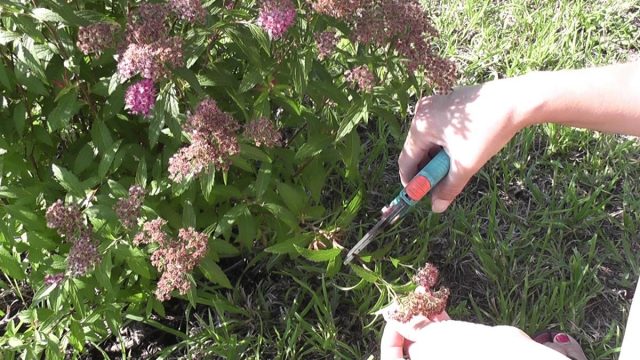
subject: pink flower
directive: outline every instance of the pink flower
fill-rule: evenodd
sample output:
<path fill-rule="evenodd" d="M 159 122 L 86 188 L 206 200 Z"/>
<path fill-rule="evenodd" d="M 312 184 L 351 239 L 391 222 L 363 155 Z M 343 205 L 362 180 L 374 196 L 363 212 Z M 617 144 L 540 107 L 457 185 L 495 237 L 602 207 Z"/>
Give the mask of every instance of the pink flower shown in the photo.
<path fill-rule="evenodd" d="M 44 280 L 44 284 L 48 286 L 53 285 L 58 285 L 64 278 L 64 273 L 59 273 L 55 274 L 49 274 L 45 276 Z"/>
<path fill-rule="evenodd" d="M 86 55 L 93 53 L 98 53 L 106 49 L 114 44 L 114 35 L 119 29 L 118 25 L 101 22 L 84 27 L 80 27 L 78 34 L 78 39 L 76 44 L 81 51 Z"/>
<path fill-rule="evenodd" d="M 119 76 L 123 79 L 128 79 L 139 73 L 143 78 L 152 79 L 157 81 L 167 76 L 170 69 L 177 68 L 184 65 L 182 42 L 178 36 L 159 40 L 151 44 L 141 44 L 131 43 L 127 47 L 121 54 L 118 60 L 117 68 Z"/>
<path fill-rule="evenodd" d="M 200 0 L 170 0 L 169 3 L 174 12 L 182 19 L 187 21 L 191 23 L 204 23 L 206 13 L 204 9 Z"/>
<path fill-rule="evenodd" d="M 271 39 L 278 39 L 294 24 L 296 16 L 296 9 L 291 0 L 264 0 L 261 5 L 257 22 L 269 35 Z"/>
<path fill-rule="evenodd" d="M 166 4 L 150 3 L 143 3 L 134 11 L 132 11 L 127 21 L 126 40 L 127 44 L 133 43 L 140 44 L 150 44 L 167 37 L 169 29 L 167 25 L 169 10 Z"/>
<path fill-rule="evenodd" d="M 364 66 L 359 66 L 351 70 L 345 71 L 346 81 L 350 83 L 354 86 L 358 86 L 362 91 L 368 92 L 372 91 L 375 84 L 375 78 L 372 72 L 368 68 L 367 66 L 363 65 Z"/>
<path fill-rule="evenodd" d="M 67 241 L 71 241 L 81 233 L 85 226 L 83 222 L 82 214 L 76 205 L 65 206 L 62 200 L 58 200 L 47 209 L 46 214 L 47 225 L 49 228 L 56 229 L 59 235 L 65 237 Z"/>
<path fill-rule="evenodd" d="M 139 114 L 147 116 L 154 105 L 156 100 L 156 90 L 153 81 L 149 79 L 144 79 L 128 87 L 125 96 L 126 109 L 127 107 L 131 114 Z"/>
<path fill-rule="evenodd" d="M 281 134 L 275 127 L 272 121 L 266 118 L 261 118 L 248 123 L 245 127 L 244 135 L 251 140 L 258 146 L 272 147 L 279 146 L 281 142 Z"/>

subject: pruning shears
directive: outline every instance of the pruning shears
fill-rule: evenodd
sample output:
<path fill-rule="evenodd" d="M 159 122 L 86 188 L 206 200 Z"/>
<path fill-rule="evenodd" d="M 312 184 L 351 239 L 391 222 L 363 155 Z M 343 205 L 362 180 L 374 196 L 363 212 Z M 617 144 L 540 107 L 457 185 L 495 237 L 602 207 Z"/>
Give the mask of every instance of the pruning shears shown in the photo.
<path fill-rule="evenodd" d="M 348 253 L 344 262 L 345 265 L 352 261 L 356 255 L 366 247 L 375 237 L 379 232 L 383 231 L 388 227 L 394 224 L 401 218 L 408 213 L 411 208 L 418 202 L 447 175 L 450 165 L 450 159 L 444 150 L 440 150 L 412 179 L 399 193 L 396 197 L 383 211 L 382 217 Z"/>

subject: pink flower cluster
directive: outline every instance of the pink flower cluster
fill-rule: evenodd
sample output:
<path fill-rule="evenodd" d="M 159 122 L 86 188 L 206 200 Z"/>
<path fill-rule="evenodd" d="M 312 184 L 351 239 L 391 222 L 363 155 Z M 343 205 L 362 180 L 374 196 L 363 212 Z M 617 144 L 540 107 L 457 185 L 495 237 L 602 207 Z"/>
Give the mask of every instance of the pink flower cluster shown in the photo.
<path fill-rule="evenodd" d="M 336 47 L 338 40 L 336 36 L 336 31 L 325 31 L 315 35 L 315 39 L 319 54 L 319 60 L 323 60 L 326 58 L 330 57 L 333 53 Z"/>
<path fill-rule="evenodd" d="M 182 40 L 178 36 L 174 37 L 160 39 L 152 43 L 148 44 L 130 43 L 121 54 L 117 66 L 117 70 L 120 77 L 124 79 L 128 79 L 139 73 L 144 78 L 150 79 L 157 81 L 169 75 L 170 69 L 180 67 L 184 65 L 182 45 Z"/>
<path fill-rule="evenodd" d="M 156 90 L 153 81 L 149 79 L 142 79 L 142 80 L 130 86 L 127 90 L 125 96 L 125 103 L 131 114 L 139 114 L 147 116 L 154 105 L 156 100 Z"/>
<path fill-rule="evenodd" d="M 360 89 L 365 92 L 371 92 L 376 82 L 374 74 L 370 71 L 366 65 L 362 65 L 350 70 L 347 70 L 345 73 L 346 81 L 350 83 L 354 86 L 356 86 Z"/>
<path fill-rule="evenodd" d="M 166 224 L 165 220 L 159 218 L 143 225 L 143 230 L 136 237 L 134 241 L 137 244 L 155 244 L 159 247 L 152 253 L 151 262 L 162 274 L 156 290 L 156 297 L 161 301 L 170 299 L 172 290 L 178 290 L 180 294 L 184 295 L 192 288 L 187 276 L 200 262 L 207 253 L 208 237 L 204 234 L 198 232 L 191 228 L 180 229 L 177 239 L 170 238 L 162 229 Z"/>
<path fill-rule="evenodd" d="M 265 118 L 261 118 L 248 123 L 245 127 L 244 135 L 255 143 L 257 147 L 264 146 L 269 148 L 273 147 L 280 146 L 282 140 L 282 136 L 271 120 Z"/>
<path fill-rule="evenodd" d="M 48 286 L 53 285 L 58 285 L 64 279 L 65 275 L 64 273 L 59 273 L 55 274 L 49 274 L 44 277 L 44 284 Z"/>
<path fill-rule="evenodd" d="M 214 100 L 206 99 L 200 103 L 194 114 L 189 116 L 183 130 L 191 137 L 191 144 L 180 149 L 169 161 L 169 176 L 174 182 L 179 182 L 191 177 L 199 175 L 203 171 L 211 166 L 219 170 L 228 170 L 230 163 L 230 157 L 238 153 L 239 149 L 236 133 L 240 125 L 228 114 L 220 110 Z"/>
<path fill-rule="evenodd" d="M 350 0 L 346 1 L 336 0 L 315 0 L 311 6 L 318 12 L 345 20 L 354 29 L 353 40 L 362 43 L 374 45 L 379 48 L 390 46 L 408 61 L 408 68 L 411 72 L 421 68 L 438 92 L 443 92 L 449 91 L 455 82 L 457 70 L 454 63 L 439 56 L 431 44 L 438 34 L 427 14 L 418 0 Z"/>
<path fill-rule="evenodd" d="M 67 259 L 67 271 L 73 276 L 80 276 L 85 274 L 99 262 L 99 254 L 96 242 L 93 239 L 93 232 L 90 224 L 85 224 L 83 217 L 80 211 L 75 205 L 65 206 L 62 200 L 58 200 L 48 208 L 45 215 L 48 227 L 56 229 L 59 235 L 64 237 L 72 246 Z"/>
<path fill-rule="evenodd" d="M 191 23 L 204 23 L 206 16 L 206 12 L 202 5 L 201 0 L 169 0 L 169 3 L 173 11 L 182 19 Z"/>
<path fill-rule="evenodd" d="M 291 0 L 263 0 L 260 9 L 257 23 L 268 33 L 271 39 L 280 39 L 286 31 L 294 24 L 296 16 L 296 9 Z"/>
<path fill-rule="evenodd" d="M 115 33 L 119 30 L 119 26 L 115 24 L 100 22 L 84 27 L 80 27 L 78 33 L 78 38 L 76 44 L 81 51 L 86 55 L 93 53 L 98 53 L 113 45 Z"/>
<path fill-rule="evenodd" d="M 143 188 L 137 185 L 134 185 L 129 188 L 129 197 L 120 199 L 117 202 L 114 208 L 117 215 L 124 227 L 130 230 L 136 227 L 138 218 L 140 214 L 141 207 L 144 201 L 145 192 Z"/>
<path fill-rule="evenodd" d="M 433 264 L 427 263 L 424 267 L 419 270 L 417 274 L 413 276 L 413 281 L 420 286 L 416 291 L 398 299 L 398 308 L 391 315 L 393 319 L 402 322 L 408 322 L 413 317 L 417 315 L 421 315 L 431 319 L 445 310 L 448 299 L 450 293 L 448 288 L 442 288 L 436 291 L 432 290 L 438 280 L 439 274 L 438 270 Z"/>

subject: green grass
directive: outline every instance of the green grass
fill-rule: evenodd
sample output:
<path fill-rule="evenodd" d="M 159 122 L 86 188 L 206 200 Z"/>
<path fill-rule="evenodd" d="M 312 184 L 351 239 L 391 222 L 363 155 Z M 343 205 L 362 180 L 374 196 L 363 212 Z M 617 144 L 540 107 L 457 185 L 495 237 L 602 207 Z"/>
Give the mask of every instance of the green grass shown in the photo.
<path fill-rule="evenodd" d="M 431 260 L 441 268 L 444 284 L 451 288 L 450 314 L 455 318 L 489 324 L 511 324 L 529 333 L 551 328 L 569 332 L 583 344 L 589 359 L 610 359 L 617 358 L 632 291 L 640 273 L 640 198 L 640 141 L 553 126 L 541 126 L 523 131 L 474 178 L 454 206 L 444 215 L 431 214 L 426 203 L 367 250 L 383 257 L 366 265 L 375 275 L 370 282 L 362 281 L 352 270 L 343 267 L 336 276 L 328 278 L 325 265 L 264 255 L 242 264 L 235 289 L 220 296 L 218 308 L 200 307 L 185 317 L 188 339 L 166 350 L 167 358 L 292 359 L 364 359 L 378 357 L 382 319 L 372 314 L 389 302 L 395 292 L 405 291 L 412 270 Z M 450 0 L 428 4 L 435 13 L 444 52 L 458 61 L 464 85 L 541 70 L 575 68 L 623 61 L 637 52 L 640 45 L 640 6 L 631 1 L 526 1 Z M 343 231 L 342 245 L 349 247 L 377 220 L 379 209 L 393 198 L 399 187 L 396 161 L 403 139 L 393 137 L 385 127 L 381 138 L 374 123 L 369 132 L 362 131 L 365 152 L 360 167 L 365 179 L 364 202 L 355 226 Z M 331 196 L 349 199 L 358 189 L 335 182 Z"/>

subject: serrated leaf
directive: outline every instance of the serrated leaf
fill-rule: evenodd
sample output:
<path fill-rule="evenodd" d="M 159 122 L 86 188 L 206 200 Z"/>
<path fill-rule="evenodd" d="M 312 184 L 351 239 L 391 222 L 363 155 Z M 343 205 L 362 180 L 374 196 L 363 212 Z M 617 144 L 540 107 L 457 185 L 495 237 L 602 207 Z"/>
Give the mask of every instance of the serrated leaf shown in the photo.
<path fill-rule="evenodd" d="M 294 187 L 286 183 L 278 182 L 277 186 L 279 195 L 285 204 L 287 208 L 294 214 L 300 214 L 305 206 L 305 202 L 306 196 Z"/>
<path fill-rule="evenodd" d="M 228 242 L 224 240 L 220 239 L 212 239 L 209 243 L 212 248 L 215 249 L 216 253 L 221 257 L 234 257 L 240 255 L 240 251 L 234 246 Z"/>
<path fill-rule="evenodd" d="M 53 11 L 49 9 L 45 8 L 36 8 L 32 10 L 32 16 L 36 19 L 42 22 L 48 21 L 53 22 L 57 22 L 66 23 L 65 19 L 63 19 L 60 15 Z"/>
<path fill-rule="evenodd" d="M 191 201 L 188 200 L 183 203 L 183 210 L 182 227 L 191 227 L 196 228 L 196 217 L 193 205 L 192 205 Z"/>
<path fill-rule="evenodd" d="M 139 160 L 135 179 L 136 184 L 144 188 L 146 187 L 147 183 L 147 171 L 148 173 L 146 159 L 147 158 L 143 157 Z"/>
<path fill-rule="evenodd" d="M 20 63 L 25 65 L 37 78 L 45 84 L 48 84 L 48 80 L 44 68 L 38 59 L 24 46 L 21 45 L 17 47 L 17 57 Z"/>
<path fill-rule="evenodd" d="M 338 248 L 335 248 L 323 250 L 314 250 L 298 246 L 299 245 L 294 245 L 298 253 L 305 258 L 311 261 L 316 262 L 325 262 L 331 260 L 335 258 L 340 254 L 342 250 Z"/>
<path fill-rule="evenodd" d="M 109 130 L 104 121 L 96 120 L 91 130 L 91 134 L 93 142 L 96 146 L 100 154 L 103 154 L 111 148 L 113 144 L 113 138 Z"/>
<path fill-rule="evenodd" d="M 242 214 L 236 221 L 239 231 L 237 239 L 240 244 L 246 248 L 251 248 L 255 239 L 257 235 L 257 223 L 255 217 L 248 211 Z"/>
<path fill-rule="evenodd" d="M 279 205 L 272 203 L 267 203 L 262 206 L 267 209 L 275 218 L 282 221 L 286 224 L 292 229 L 298 229 L 299 225 L 296 218 L 290 211 L 283 207 Z"/>
<path fill-rule="evenodd" d="M 9 73 L 6 68 L 4 63 L 4 59 L 0 59 L 0 84 L 7 90 L 9 94 L 13 93 L 14 89 L 14 85 L 13 85 L 11 80 L 9 77 Z"/>
<path fill-rule="evenodd" d="M 200 264 L 200 268 L 203 273 L 207 279 L 226 288 L 232 288 L 232 285 L 228 278 L 218 264 L 209 258 L 205 258 Z"/>
<path fill-rule="evenodd" d="M 14 108 L 13 115 L 13 122 L 17 132 L 21 136 L 23 135 L 24 131 L 27 114 L 26 112 L 26 108 L 23 102 L 19 102 Z"/>
<path fill-rule="evenodd" d="M 113 162 L 119 148 L 123 140 L 121 139 L 114 143 L 111 148 L 106 152 L 104 154 L 99 164 L 98 169 L 98 174 L 100 178 L 104 178 L 107 174 Z"/>
<path fill-rule="evenodd" d="M 258 68 L 252 68 L 245 74 L 240 84 L 239 91 L 243 93 L 248 91 L 255 87 L 255 86 L 264 79 Z"/>
<path fill-rule="evenodd" d="M 271 182 L 272 174 L 271 163 L 263 163 L 258 173 L 255 185 L 256 199 L 261 200 L 266 190 Z"/>
<path fill-rule="evenodd" d="M 149 118 L 150 123 L 148 132 L 149 140 L 150 147 L 153 148 L 157 145 L 160 133 L 164 126 L 165 120 L 164 99 L 160 98 L 157 102 L 152 112 L 153 115 Z"/>
<path fill-rule="evenodd" d="M 6 274 L 16 280 L 21 280 L 25 279 L 25 274 L 18 260 L 12 256 L 10 252 L 6 249 L 0 245 L 0 269 Z"/>
<path fill-rule="evenodd" d="M 71 334 L 70 341 L 76 350 L 82 352 L 84 348 L 85 339 L 85 335 L 83 330 L 80 324 L 75 319 L 71 319 L 70 324 L 70 330 Z"/>
<path fill-rule="evenodd" d="M 210 197 L 212 193 L 213 188 L 215 184 L 216 172 L 214 167 L 209 167 L 200 178 L 201 186 L 201 190 L 206 200 L 210 201 Z"/>
<path fill-rule="evenodd" d="M 72 117 L 76 114 L 80 107 L 80 105 L 77 100 L 77 91 L 73 90 L 61 97 L 56 106 L 49 114 L 47 118 L 47 123 L 50 131 L 52 132 L 67 127 Z"/>
<path fill-rule="evenodd" d="M 201 96 L 205 93 L 202 88 L 198 79 L 191 69 L 184 68 L 178 68 L 174 69 L 174 73 L 187 82 L 192 89 L 199 95 Z"/>
<path fill-rule="evenodd" d="M 52 164 L 52 171 L 54 176 L 57 181 L 64 189 L 78 197 L 83 197 L 84 194 L 82 185 L 78 178 L 72 173 L 66 169 L 62 167 Z"/>
<path fill-rule="evenodd" d="M 81 149 L 78 154 L 74 162 L 73 172 L 77 174 L 81 173 L 85 170 L 92 164 L 94 159 L 96 155 L 95 151 L 91 143 L 86 143 Z"/>
<path fill-rule="evenodd" d="M 20 39 L 21 35 L 21 34 L 14 32 L 6 30 L 0 29 L 0 45 L 6 45 L 11 42 Z"/>
<path fill-rule="evenodd" d="M 271 163 L 272 159 L 261 149 L 252 145 L 244 143 L 240 145 L 240 154 L 245 158 Z"/>
<path fill-rule="evenodd" d="M 144 253 L 140 249 L 136 248 L 128 248 L 127 251 L 128 253 L 125 259 L 129 267 L 132 271 L 141 276 L 147 279 L 151 279 L 151 274 L 149 269 L 150 265 L 147 261 Z"/>
<path fill-rule="evenodd" d="M 367 118 L 368 114 L 366 104 L 360 103 L 355 103 L 351 108 L 344 118 L 337 133 L 336 137 L 336 141 L 338 141 L 348 134 L 361 122 Z"/>
<path fill-rule="evenodd" d="M 341 213 L 336 222 L 337 227 L 345 228 L 349 227 L 360 209 L 362 205 L 364 192 L 363 189 L 358 189 L 358 192 L 352 197 L 344 211 Z"/>
<path fill-rule="evenodd" d="M 354 264 L 350 264 L 350 267 L 356 275 L 362 279 L 368 282 L 373 283 L 377 282 L 379 280 L 379 276 L 373 272 L 360 266 Z"/>

